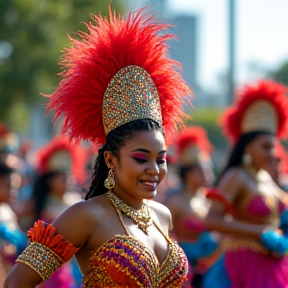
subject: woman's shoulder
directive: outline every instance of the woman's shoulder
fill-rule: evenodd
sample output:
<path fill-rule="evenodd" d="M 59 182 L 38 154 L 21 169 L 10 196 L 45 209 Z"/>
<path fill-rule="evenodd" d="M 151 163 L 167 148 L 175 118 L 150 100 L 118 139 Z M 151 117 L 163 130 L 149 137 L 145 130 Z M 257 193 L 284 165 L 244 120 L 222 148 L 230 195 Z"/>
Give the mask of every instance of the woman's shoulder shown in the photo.
<path fill-rule="evenodd" d="M 222 182 L 224 181 L 233 182 L 235 185 L 235 182 L 242 181 L 245 179 L 246 175 L 245 171 L 244 170 L 241 166 L 237 166 L 228 169 L 223 176 L 221 180 Z"/>
<path fill-rule="evenodd" d="M 62 213 L 52 224 L 56 228 L 58 233 L 64 236 L 67 240 L 71 242 L 77 247 L 81 247 L 87 240 L 95 230 L 100 222 L 102 221 L 104 212 L 103 201 L 102 195 L 88 200 L 83 200 L 78 202 L 71 206 Z"/>

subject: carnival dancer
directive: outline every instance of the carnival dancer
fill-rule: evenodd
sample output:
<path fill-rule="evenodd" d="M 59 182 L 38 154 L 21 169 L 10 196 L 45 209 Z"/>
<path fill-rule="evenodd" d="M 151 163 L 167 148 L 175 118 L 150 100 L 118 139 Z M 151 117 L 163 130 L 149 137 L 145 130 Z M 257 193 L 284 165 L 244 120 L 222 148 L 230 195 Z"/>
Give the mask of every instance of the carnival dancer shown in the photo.
<path fill-rule="evenodd" d="M 85 154 L 81 147 L 69 142 L 69 138 L 59 135 L 53 138 L 49 143 L 40 148 L 36 154 L 37 160 L 37 168 L 38 174 L 33 186 L 31 199 L 17 204 L 19 210 L 15 209 L 16 213 L 18 210 L 18 217 L 25 216 L 22 220 L 25 220 L 25 226 L 30 227 L 38 218 L 50 224 L 67 209 L 71 205 L 81 200 L 80 194 L 74 191 L 68 191 L 68 179 L 70 174 L 80 182 L 85 179 Z M 69 288 L 80 287 L 81 281 L 81 275 L 79 271 L 76 275 L 79 277 L 74 277 L 71 262 L 69 262 L 56 271 L 50 278 L 39 286 L 39 288 Z"/>
<path fill-rule="evenodd" d="M 66 118 L 64 129 L 69 132 L 71 138 L 82 139 L 102 144 L 95 164 L 92 182 L 85 201 L 76 204 L 67 210 L 50 225 L 39 220 L 28 233 L 31 243 L 19 258 L 15 267 L 6 280 L 5 287 L 34 287 L 47 278 L 75 253 L 81 270 L 84 276 L 83 286 L 88 288 L 105 287 L 181 287 L 186 278 L 188 268 L 187 259 L 183 251 L 168 235 L 171 224 L 171 217 L 168 209 L 159 203 L 151 201 L 157 192 L 157 187 L 166 174 L 164 130 L 167 138 L 181 120 L 183 97 L 185 98 L 191 93 L 178 70 L 178 63 L 165 57 L 168 49 L 165 41 L 173 36 L 163 33 L 170 25 L 157 24 L 153 16 L 141 15 L 141 11 L 129 14 L 127 20 L 110 12 L 109 19 L 93 16 L 93 23 L 86 24 L 90 34 L 80 33 L 82 40 L 72 40 L 73 47 L 66 51 L 66 55 L 62 62 L 64 66 L 63 79 L 55 93 L 51 97 L 50 107 L 56 109 L 56 116 L 63 114 Z"/>
<path fill-rule="evenodd" d="M 214 252 L 217 246 L 217 238 L 205 230 L 204 220 L 210 206 L 210 200 L 206 199 L 207 186 L 207 182 L 209 178 L 211 183 L 213 173 L 211 155 L 213 151 L 213 147 L 208 139 L 205 129 L 199 126 L 194 126 L 183 129 L 176 137 L 175 146 L 178 156 L 177 164 L 179 169 L 179 173 L 183 184 L 181 191 L 169 197 L 166 203 L 171 212 L 173 221 L 173 231 L 177 240 L 184 251 L 193 269 L 192 288 L 202 287 L 202 277 L 209 265 L 209 261 L 208 257 Z"/>
<path fill-rule="evenodd" d="M 17 257 L 25 248 L 27 244 L 27 239 L 26 234 L 21 231 L 18 225 L 16 216 L 12 210 L 9 205 L 10 196 L 11 192 L 11 176 L 14 170 L 3 163 L 0 163 L 0 286 L 3 287 L 4 282 L 5 278 L 12 267 Z"/>
<path fill-rule="evenodd" d="M 228 235 L 223 242 L 224 254 L 210 270 L 205 278 L 205 287 L 222 288 L 288 288 L 288 272 L 287 259 L 285 255 L 288 249 L 287 228 L 287 212 L 282 200 L 283 191 L 278 187 L 271 177 L 264 169 L 269 166 L 274 159 L 274 154 L 275 137 L 282 137 L 287 135 L 288 103 L 286 96 L 287 91 L 285 87 L 272 81 L 261 80 L 254 85 L 247 85 L 241 90 L 233 106 L 227 109 L 223 116 L 222 126 L 226 135 L 234 145 L 233 149 L 229 157 L 227 165 L 218 182 L 217 189 L 209 196 L 214 200 L 206 220 L 206 224 L 208 228 L 219 231 Z"/>

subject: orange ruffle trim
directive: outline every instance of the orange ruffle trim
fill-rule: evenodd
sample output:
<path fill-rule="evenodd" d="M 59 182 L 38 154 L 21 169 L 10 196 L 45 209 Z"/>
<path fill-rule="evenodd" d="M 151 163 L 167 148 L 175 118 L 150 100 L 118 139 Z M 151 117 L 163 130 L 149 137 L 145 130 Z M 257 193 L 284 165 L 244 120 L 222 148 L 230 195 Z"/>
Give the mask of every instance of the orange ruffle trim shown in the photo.
<path fill-rule="evenodd" d="M 49 224 L 43 221 L 39 220 L 34 224 L 34 226 L 27 231 L 27 236 L 30 241 L 39 243 L 49 248 L 55 253 L 65 262 L 69 260 L 79 249 L 75 247 L 72 243 L 64 240 L 62 235 L 56 233 L 56 228 Z"/>

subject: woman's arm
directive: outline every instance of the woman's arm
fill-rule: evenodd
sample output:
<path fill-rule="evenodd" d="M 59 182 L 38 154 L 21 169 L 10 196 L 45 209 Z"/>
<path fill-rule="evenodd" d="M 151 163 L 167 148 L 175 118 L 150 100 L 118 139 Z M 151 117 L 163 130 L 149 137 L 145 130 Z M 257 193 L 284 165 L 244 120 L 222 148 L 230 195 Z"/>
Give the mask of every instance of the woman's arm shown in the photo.
<path fill-rule="evenodd" d="M 50 231 L 49 236 L 53 234 L 52 232 L 55 227 L 58 235 L 57 236 L 53 236 L 50 242 L 55 240 L 59 241 L 62 234 L 66 247 L 70 241 L 70 250 L 75 251 L 82 248 L 92 233 L 91 227 L 95 226 L 95 220 L 91 226 L 91 213 L 89 213 L 89 206 L 86 201 L 83 201 L 74 205 L 68 209 L 52 223 L 52 227 L 49 226 Z M 32 266 L 36 263 L 33 259 L 36 255 L 32 256 L 33 252 L 37 250 L 37 258 L 41 260 L 41 254 L 43 257 L 46 246 L 40 243 L 40 250 L 28 246 L 22 255 L 22 260 L 27 263 L 27 265 L 23 263 L 17 263 L 13 268 L 7 277 L 5 283 L 5 288 L 34 288 L 43 281 L 43 276 L 48 269 L 42 265 L 42 266 L 30 268 L 29 265 Z M 36 234 L 48 226 L 40 223 L 39 224 L 40 229 L 33 231 L 35 235 L 33 237 L 40 237 Z M 61 251 L 59 253 L 62 257 L 67 252 Z M 42 235 L 47 235 L 47 229 Z M 24 256 L 25 251 L 29 251 Z M 38 269 L 38 273 L 34 271 Z M 40 275 L 42 270 L 44 273 Z M 48 243 L 49 241 L 44 242 Z"/>
<path fill-rule="evenodd" d="M 220 232 L 234 235 L 238 236 L 251 237 L 260 240 L 261 234 L 266 227 L 268 226 L 264 225 L 250 224 L 236 220 L 231 217 L 230 218 L 226 216 L 226 210 L 224 205 L 219 202 L 213 201 L 212 205 L 207 216 L 205 220 L 205 225 L 208 230 L 215 230 Z M 235 203 L 241 192 L 244 188 L 245 183 L 247 180 L 241 169 L 232 169 L 229 171 L 223 177 L 219 184 L 219 190 L 227 200 L 230 204 Z"/>

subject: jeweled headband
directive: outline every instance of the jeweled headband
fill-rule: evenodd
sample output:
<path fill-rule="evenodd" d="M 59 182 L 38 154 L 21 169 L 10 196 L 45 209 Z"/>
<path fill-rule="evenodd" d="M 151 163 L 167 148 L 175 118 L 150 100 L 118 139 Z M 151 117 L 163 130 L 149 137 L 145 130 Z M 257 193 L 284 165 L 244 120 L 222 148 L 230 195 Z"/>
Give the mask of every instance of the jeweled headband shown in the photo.
<path fill-rule="evenodd" d="M 63 71 L 62 80 L 54 93 L 50 97 L 49 108 L 56 110 L 56 118 L 63 114 L 65 120 L 63 130 L 69 134 L 71 138 L 90 140 L 95 143 L 102 144 L 106 143 L 106 135 L 114 129 L 124 124 L 134 120 L 146 118 L 152 119 L 162 125 L 167 136 L 172 135 L 182 121 L 185 116 L 182 110 L 182 104 L 193 94 L 181 76 L 179 63 L 167 57 L 168 48 L 166 41 L 174 37 L 173 35 L 164 33 L 170 25 L 159 24 L 153 16 L 143 15 L 143 9 L 130 14 L 126 20 L 122 15 L 118 16 L 110 11 L 109 19 L 98 16 L 92 16 L 92 23 L 86 24 L 89 31 L 88 33 L 79 32 L 80 40 L 71 39 L 72 47 L 66 50 L 62 63 Z"/>

